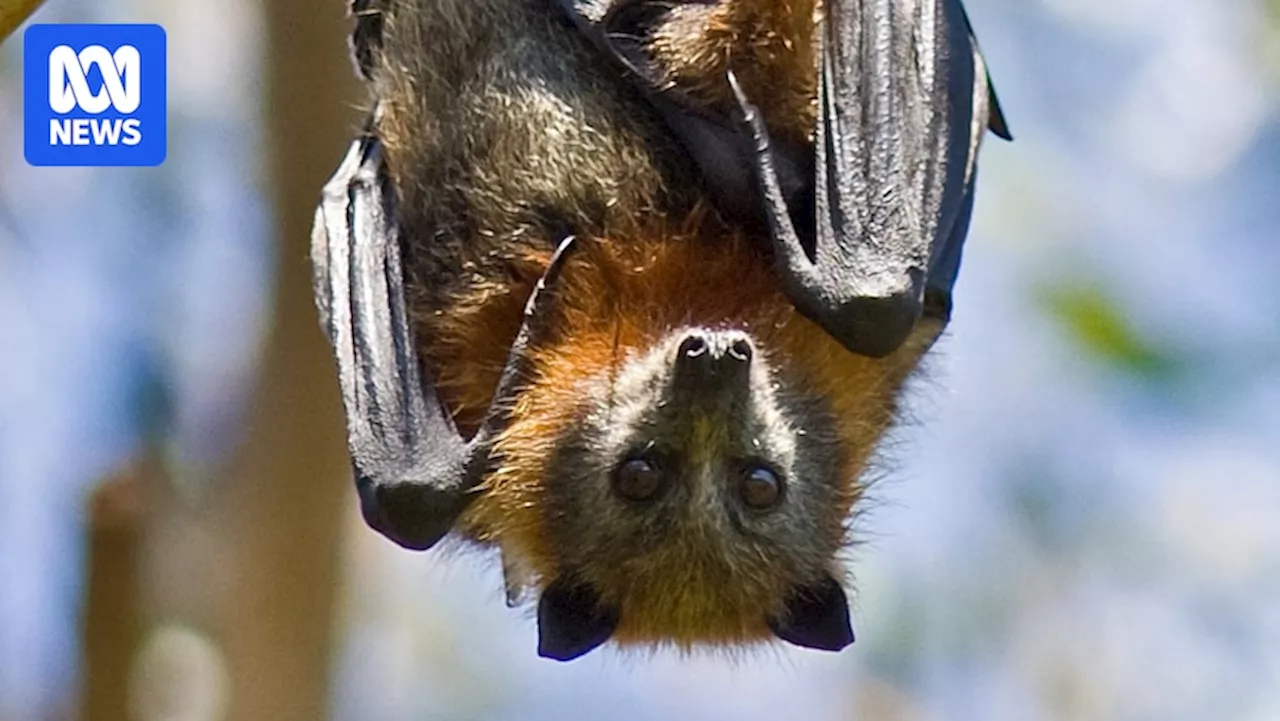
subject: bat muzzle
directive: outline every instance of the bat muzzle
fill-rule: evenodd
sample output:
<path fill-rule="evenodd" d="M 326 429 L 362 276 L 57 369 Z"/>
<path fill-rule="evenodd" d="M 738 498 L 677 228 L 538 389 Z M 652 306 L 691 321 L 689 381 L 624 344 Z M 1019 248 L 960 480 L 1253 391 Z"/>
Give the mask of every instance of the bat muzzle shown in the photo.
<path fill-rule="evenodd" d="M 754 343 L 745 332 L 733 330 L 712 330 L 699 328 L 688 331 L 678 343 L 673 361 L 673 395 L 677 401 L 694 405 L 712 405 L 744 399 L 749 392 L 751 368 L 755 354 Z"/>

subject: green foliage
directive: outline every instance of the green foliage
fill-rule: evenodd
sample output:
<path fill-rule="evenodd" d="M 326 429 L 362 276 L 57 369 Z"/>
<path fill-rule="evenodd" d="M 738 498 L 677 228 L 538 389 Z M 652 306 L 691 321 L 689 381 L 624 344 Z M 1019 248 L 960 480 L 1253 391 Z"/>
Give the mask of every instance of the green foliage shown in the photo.
<path fill-rule="evenodd" d="M 1260 30 L 1261 38 L 1261 46 L 1260 51 L 1262 67 L 1272 76 L 1273 80 L 1280 81 L 1280 0 L 1264 0 L 1261 13 L 1265 26 Z"/>
<path fill-rule="evenodd" d="M 1180 365 L 1174 353 L 1160 347 L 1146 338 L 1128 319 L 1115 301 L 1104 293 L 1098 285 L 1082 282 L 1053 286 L 1041 292 L 1039 299 L 1049 314 L 1067 334 L 1089 357 L 1110 367 L 1149 381 L 1169 381 L 1175 375 Z"/>

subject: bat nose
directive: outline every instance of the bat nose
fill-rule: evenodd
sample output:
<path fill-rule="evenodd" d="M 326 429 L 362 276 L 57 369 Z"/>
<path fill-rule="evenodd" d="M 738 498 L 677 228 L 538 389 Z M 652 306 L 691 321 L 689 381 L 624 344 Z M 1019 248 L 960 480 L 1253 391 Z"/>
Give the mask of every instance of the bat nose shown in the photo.
<path fill-rule="evenodd" d="M 753 343 L 747 334 L 740 331 L 725 330 L 694 329 L 687 332 L 679 343 L 674 363 L 677 377 L 690 382 L 704 384 L 732 383 L 736 378 L 745 381 L 754 353 Z"/>

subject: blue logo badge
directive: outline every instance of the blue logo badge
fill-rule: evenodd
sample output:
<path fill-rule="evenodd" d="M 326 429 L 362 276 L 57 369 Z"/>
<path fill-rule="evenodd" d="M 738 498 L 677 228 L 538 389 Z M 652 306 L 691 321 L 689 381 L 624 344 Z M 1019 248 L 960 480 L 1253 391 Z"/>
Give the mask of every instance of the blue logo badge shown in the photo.
<path fill-rule="evenodd" d="M 166 155 L 166 34 L 160 25 L 62 24 L 37 24 L 29 27 L 24 34 L 24 150 L 27 163 L 37 166 L 154 166 L 162 163 Z"/>

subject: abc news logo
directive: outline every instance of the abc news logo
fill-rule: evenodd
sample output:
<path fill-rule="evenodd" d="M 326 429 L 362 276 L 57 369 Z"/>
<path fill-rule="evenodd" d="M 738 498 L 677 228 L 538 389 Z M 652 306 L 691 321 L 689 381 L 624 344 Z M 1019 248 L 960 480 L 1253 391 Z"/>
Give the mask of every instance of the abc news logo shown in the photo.
<path fill-rule="evenodd" d="M 95 116 L 111 108 L 124 115 L 135 112 L 140 104 L 140 55 L 136 47 L 125 44 L 112 53 L 99 44 L 86 47 L 78 53 L 67 45 L 60 45 L 52 50 L 49 56 L 49 105 L 56 114 L 67 115 L 77 108 Z M 63 118 L 50 119 L 50 145 L 137 145 L 142 141 L 141 122 L 138 118 Z M 97 94 L 91 91 L 85 69 L 96 68 L 101 73 L 102 85 Z"/>
<path fill-rule="evenodd" d="M 25 156 L 31 165 L 90 166 L 148 166 L 161 164 L 166 154 L 165 63 L 165 33 L 159 25 L 45 25 L 32 25 L 24 35 Z"/>

